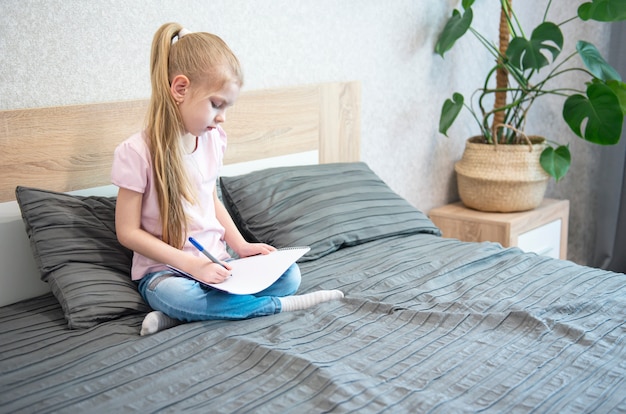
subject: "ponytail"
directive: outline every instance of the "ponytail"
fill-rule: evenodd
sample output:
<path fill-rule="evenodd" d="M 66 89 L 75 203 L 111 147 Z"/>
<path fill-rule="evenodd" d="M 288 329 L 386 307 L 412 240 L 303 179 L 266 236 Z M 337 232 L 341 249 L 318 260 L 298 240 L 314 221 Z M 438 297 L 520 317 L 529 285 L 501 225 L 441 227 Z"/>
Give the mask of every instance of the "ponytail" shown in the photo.
<path fill-rule="evenodd" d="M 186 230 L 186 220 L 182 206 L 182 199 L 190 200 L 191 196 L 182 162 L 182 149 L 180 144 L 182 131 L 182 120 L 169 90 L 168 63 L 172 38 L 183 28 L 176 24 L 165 24 L 156 33 L 153 40 L 150 65 L 152 93 L 148 111 L 146 132 L 148 139 L 152 161 L 154 178 L 158 199 L 162 229 L 162 240 L 171 245 L 180 248 L 184 243 L 184 237 Z"/>

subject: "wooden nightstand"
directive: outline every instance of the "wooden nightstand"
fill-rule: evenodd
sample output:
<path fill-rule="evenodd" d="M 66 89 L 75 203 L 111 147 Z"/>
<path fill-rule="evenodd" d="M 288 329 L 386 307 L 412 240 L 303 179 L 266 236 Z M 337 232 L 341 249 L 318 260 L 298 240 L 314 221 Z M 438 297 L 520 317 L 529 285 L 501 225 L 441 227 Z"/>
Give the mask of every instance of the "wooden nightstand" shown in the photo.
<path fill-rule="evenodd" d="M 526 251 L 561 259 L 566 259 L 567 252 L 569 206 L 569 200 L 544 199 L 540 206 L 533 210 L 529 211 L 513 213 L 494 213 L 482 212 L 467 208 L 460 202 L 455 203 L 432 209 L 429 214 L 430 218 L 441 230 L 444 237 L 455 238 L 465 241 L 489 241 L 498 242 L 505 247 L 517 246 Z"/>

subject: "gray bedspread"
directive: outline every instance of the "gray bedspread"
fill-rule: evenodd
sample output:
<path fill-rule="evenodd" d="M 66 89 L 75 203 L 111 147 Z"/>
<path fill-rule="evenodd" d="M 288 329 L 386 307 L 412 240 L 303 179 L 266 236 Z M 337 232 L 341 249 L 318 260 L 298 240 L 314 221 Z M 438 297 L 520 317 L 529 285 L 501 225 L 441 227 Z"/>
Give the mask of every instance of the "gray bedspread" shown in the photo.
<path fill-rule="evenodd" d="M 85 330 L 68 330 L 59 306 L 51 295 L 0 308 L 0 413 L 92 412 L 276 412 L 440 413 L 463 412 L 597 412 L 626 411 L 626 276 L 503 248 L 491 243 L 471 244 L 424 234 L 388 238 L 340 250 L 320 259 L 302 264 L 304 292 L 319 288 L 344 290 L 347 298 L 307 310 L 242 321 L 214 321 L 182 325 L 148 337 L 138 336 L 142 315 L 129 316 Z"/>

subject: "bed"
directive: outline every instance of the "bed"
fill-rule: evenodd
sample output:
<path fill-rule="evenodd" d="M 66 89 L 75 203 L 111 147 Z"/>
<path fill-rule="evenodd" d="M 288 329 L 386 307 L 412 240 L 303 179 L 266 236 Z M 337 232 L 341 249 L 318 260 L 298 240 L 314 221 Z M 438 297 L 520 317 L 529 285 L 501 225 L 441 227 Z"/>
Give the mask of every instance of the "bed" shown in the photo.
<path fill-rule="evenodd" d="M 148 310 L 128 278 L 130 253 L 116 243 L 113 224 L 115 197 L 105 193 L 112 148 L 141 125 L 145 101 L 124 102 L 1 112 L 0 117 L 1 201 L 15 206 L 31 264 L 15 265 L 5 252 L 1 282 L 21 297 L 14 297 L 3 288 L 0 312 L 0 413 L 88 412 L 390 412 L 611 412 L 626 410 L 626 276 L 489 243 L 469 243 L 443 237 L 427 216 L 392 191 L 359 157 L 360 91 L 359 82 L 338 82 L 244 93 L 230 114 L 225 128 L 229 134 L 228 163 L 244 168 L 220 179 L 221 197 L 246 238 L 268 242 L 280 247 L 307 244 L 312 250 L 299 261 L 303 276 L 301 292 L 323 289 L 342 289 L 346 298 L 300 311 L 241 321 L 211 321 L 183 324 L 150 336 L 139 336 L 140 323 Z M 295 153 L 315 157 L 311 162 L 291 157 Z M 269 159 L 269 165 L 253 164 L 257 158 Z M 94 187 L 95 195 L 75 191 Z"/>

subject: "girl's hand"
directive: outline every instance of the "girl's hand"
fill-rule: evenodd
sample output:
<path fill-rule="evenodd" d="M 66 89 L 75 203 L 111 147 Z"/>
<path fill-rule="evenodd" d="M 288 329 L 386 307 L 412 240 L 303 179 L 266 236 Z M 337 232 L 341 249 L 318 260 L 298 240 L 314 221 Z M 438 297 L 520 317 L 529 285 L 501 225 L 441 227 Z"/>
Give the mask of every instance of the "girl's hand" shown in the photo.
<path fill-rule="evenodd" d="M 246 242 L 237 248 L 236 253 L 241 257 L 245 257 L 252 256 L 260 254 L 264 255 L 276 250 L 276 248 L 270 245 L 263 243 L 248 243 Z"/>
<path fill-rule="evenodd" d="M 224 282 L 231 274 L 232 267 L 226 262 L 222 262 L 225 267 L 221 266 L 220 264 L 214 263 L 203 257 L 198 257 L 189 265 L 188 272 L 205 283 L 216 284 Z"/>

